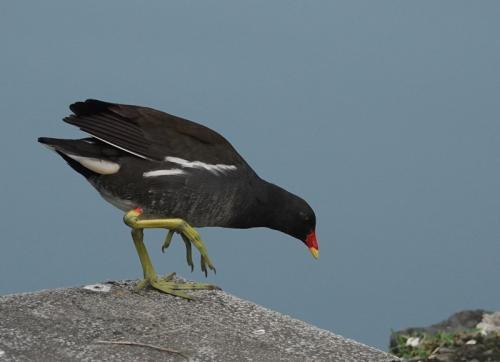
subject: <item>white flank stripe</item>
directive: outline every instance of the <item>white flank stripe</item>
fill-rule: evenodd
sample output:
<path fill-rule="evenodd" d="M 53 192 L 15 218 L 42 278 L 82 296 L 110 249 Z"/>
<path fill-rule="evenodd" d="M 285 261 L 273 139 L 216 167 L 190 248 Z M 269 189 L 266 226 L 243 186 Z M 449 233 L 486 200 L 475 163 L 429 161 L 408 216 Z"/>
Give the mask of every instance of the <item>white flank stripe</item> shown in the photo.
<path fill-rule="evenodd" d="M 105 175 L 113 174 L 118 172 L 120 168 L 120 165 L 114 162 L 109 161 L 95 158 L 79 156 L 70 154 L 65 154 L 70 158 L 80 163 L 81 165 L 94 172 Z"/>
<path fill-rule="evenodd" d="M 225 173 L 223 172 L 231 170 L 235 170 L 238 168 L 234 165 L 218 164 L 209 164 L 199 161 L 189 161 L 181 158 L 168 156 L 164 158 L 166 161 L 178 164 L 183 167 L 192 168 L 199 168 L 204 169 L 218 175 L 219 172 Z"/>
<path fill-rule="evenodd" d="M 165 169 L 163 170 L 156 170 L 145 172 L 143 174 L 144 177 L 152 177 L 163 176 L 180 175 L 185 173 L 183 170 L 179 169 Z"/>

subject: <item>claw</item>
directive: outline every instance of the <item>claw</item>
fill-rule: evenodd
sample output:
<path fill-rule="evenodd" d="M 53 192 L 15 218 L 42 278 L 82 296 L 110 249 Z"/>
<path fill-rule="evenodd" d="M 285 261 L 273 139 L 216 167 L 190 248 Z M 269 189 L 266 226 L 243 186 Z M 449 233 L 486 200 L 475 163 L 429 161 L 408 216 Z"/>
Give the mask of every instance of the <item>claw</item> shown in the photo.
<path fill-rule="evenodd" d="M 174 230 L 169 230 L 169 231 L 163 244 L 162 245 L 162 252 L 163 254 L 168 247 L 169 247 L 172 240 L 173 236 L 175 232 Z"/>
<path fill-rule="evenodd" d="M 192 258 L 192 250 L 191 243 L 187 237 L 185 235 L 181 234 L 181 235 L 186 247 L 186 255 L 187 263 L 191 268 L 191 272 L 193 272 L 194 268 L 194 264 Z"/>
<path fill-rule="evenodd" d="M 204 273 L 206 278 L 207 276 L 208 278 L 208 274 L 205 263 L 204 257 L 202 254 L 200 262 L 201 266 L 202 273 L 203 271 Z"/>
<path fill-rule="evenodd" d="M 208 271 L 207 267 L 215 273 L 213 274 L 216 274 L 216 270 L 214 266 L 212 264 L 208 256 L 209 255 L 203 254 L 201 256 L 201 268 L 207 278 Z"/>

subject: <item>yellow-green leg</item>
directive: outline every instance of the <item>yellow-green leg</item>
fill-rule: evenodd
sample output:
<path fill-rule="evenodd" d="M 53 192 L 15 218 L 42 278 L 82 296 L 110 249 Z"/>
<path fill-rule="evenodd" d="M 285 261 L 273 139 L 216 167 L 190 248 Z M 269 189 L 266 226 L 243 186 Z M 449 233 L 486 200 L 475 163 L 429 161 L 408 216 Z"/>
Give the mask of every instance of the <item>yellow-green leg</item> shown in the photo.
<path fill-rule="evenodd" d="M 201 251 L 198 244 L 202 244 L 205 257 L 202 253 L 202 268 L 206 274 L 206 266 L 204 270 L 203 267 L 203 261 L 212 269 L 215 270 L 212 265 L 206 254 L 206 250 L 198 234 L 195 230 L 198 240 L 192 241 L 184 232 L 187 228 L 176 220 L 180 219 L 137 220 L 141 213 L 139 210 L 135 209 L 128 212 L 124 218 L 125 223 L 132 228 L 132 236 L 143 270 L 144 276 L 144 280 L 139 283 L 137 287 L 140 288 L 150 285 L 157 290 L 170 294 L 187 299 L 194 299 L 186 294 L 183 290 L 208 289 L 218 289 L 217 287 L 209 284 L 201 283 L 194 283 L 176 282 L 172 281 L 174 273 L 162 278 L 157 275 L 154 268 L 143 241 L 143 228 L 155 228 L 162 227 L 171 229 L 172 226 L 178 226 L 174 230 L 182 233 L 183 239 L 186 244 L 188 264 L 193 265 L 191 255 L 191 241 Z M 169 244 L 173 234 L 170 230 L 165 242 Z M 196 235 L 191 233 L 187 235 L 193 237 Z M 191 226 L 187 225 L 193 230 Z"/>
<path fill-rule="evenodd" d="M 179 218 L 165 219 L 150 219 L 140 220 L 139 217 L 141 213 L 140 209 L 133 209 L 125 214 L 124 219 L 125 223 L 132 228 L 165 228 L 170 230 L 167 236 L 167 239 L 162 248 L 163 250 L 167 248 L 174 232 L 177 232 L 181 234 L 187 246 L 187 240 L 196 247 L 200 253 L 201 257 L 201 269 L 207 276 L 208 272 L 207 267 L 215 272 L 216 270 L 208 256 L 207 250 L 198 232 L 185 221 Z M 187 250 L 188 255 L 187 256 L 188 264 L 192 267 L 192 258 L 190 254 L 190 250 Z"/>

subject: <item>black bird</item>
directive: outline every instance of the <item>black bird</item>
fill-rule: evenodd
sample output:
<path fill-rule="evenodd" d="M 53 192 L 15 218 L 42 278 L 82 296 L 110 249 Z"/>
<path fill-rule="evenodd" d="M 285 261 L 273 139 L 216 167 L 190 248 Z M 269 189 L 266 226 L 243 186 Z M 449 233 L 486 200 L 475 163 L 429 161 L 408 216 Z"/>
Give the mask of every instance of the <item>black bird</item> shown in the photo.
<path fill-rule="evenodd" d="M 132 228 L 132 236 L 143 267 L 144 279 L 139 286 L 149 285 L 163 292 L 186 298 L 190 298 L 183 290 L 212 288 L 209 284 L 173 282 L 172 275 L 165 278 L 157 277 L 143 242 L 143 228 L 165 228 L 169 230 L 161 251 L 168 247 L 175 231 L 180 234 L 186 246 L 188 264 L 193 269 L 191 243 L 197 248 L 201 255 L 201 269 L 207 276 L 207 267 L 215 271 L 203 242 L 194 227 L 214 226 L 234 228 L 268 227 L 288 234 L 302 241 L 316 259 L 319 254 L 315 232 L 316 220 L 312 208 L 301 198 L 279 187 L 260 178 L 225 138 L 216 132 L 200 124 L 150 108 L 130 105 L 116 104 L 90 99 L 70 105 L 73 115 L 63 118 L 65 122 L 78 127 L 92 137 L 74 140 L 41 137 L 38 141 L 57 152 L 72 168 L 86 178 L 104 199 L 125 212 L 124 222 Z"/>

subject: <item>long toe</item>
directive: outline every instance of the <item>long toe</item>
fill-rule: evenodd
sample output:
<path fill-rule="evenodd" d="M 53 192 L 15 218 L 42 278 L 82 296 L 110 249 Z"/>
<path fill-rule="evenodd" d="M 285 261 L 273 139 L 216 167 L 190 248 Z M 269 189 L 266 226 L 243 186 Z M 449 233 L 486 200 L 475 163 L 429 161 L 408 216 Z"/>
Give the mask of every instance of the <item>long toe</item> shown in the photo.
<path fill-rule="evenodd" d="M 168 246 L 169 247 L 175 232 L 176 231 L 170 230 L 169 231 L 161 248 L 162 252 L 163 254 L 167 248 L 168 250 Z"/>
<path fill-rule="evenodd" d="M 181 234 L 183 240 L 185 244 L 186 250 L 186 257 L 187 263 L 191 268 L 191 273 L 194 269 L 194 265 L 192 257 L 192 249 L 191 242 L 185 235 Z"/>
<path fill-rule="evenodd" d="M 180 290 L 174 287 L 179 283 L 177 283 L 164 281 L 160 280 L 155 280 L 157 281 L 151 281 L 150 284 L 152 287 L 164 293 L 172 295 L 189 300 L 194 300 L 194 298 L 183 291 Z"/>
<path fill-rule="evenodd" d="M 175 274 L 174 272 L 166 277 L 155 279 L 146 282 L 152 287 L 164 293 L 190 300 L 196 299 L 186 293 L 184 291 L 193 290 L 220 290 L 219 287 L 211 284 L 203 283 L 190 282 L 172 281 L 172 279 Z"/>
<path fill-rule="evenodd" d="M 204 283 L 175 283 L 175 286 L 172 287 L 176 290 L 221 290 L 221 288 L 215 285 Z"/>

